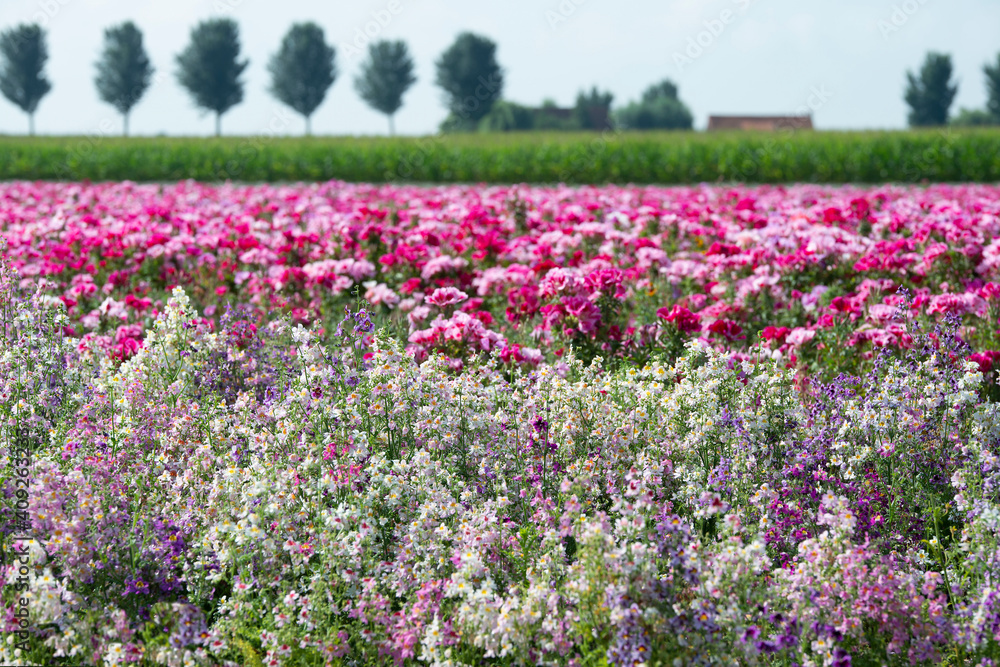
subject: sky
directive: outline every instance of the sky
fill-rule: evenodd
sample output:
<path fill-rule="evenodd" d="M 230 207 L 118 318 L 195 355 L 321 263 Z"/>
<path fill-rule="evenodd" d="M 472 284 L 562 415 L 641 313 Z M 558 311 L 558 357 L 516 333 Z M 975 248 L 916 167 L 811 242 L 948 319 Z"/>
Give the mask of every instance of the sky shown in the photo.
<path fill-rule="evenodd" d="M 34 22 L 47 29 L 50 56 L 46 71 L 53 87 L 35 114 L 38 134 L 106 136 L 121 134 L 121 116 L 97 97 L 93 79 L 105 28 L 132 19 L 142 31 L 156 72 L 153 85 L 130 116 L 132 134 L 206 136 L 214 133 L 214 116 L 198 110 L 176 80 L 176 55 L 187 45 L 191 29 L 201 20 L 229 16 L 239 24 L 244 56 L 249 58 L 244 101 L 223 116 L 223 133 L 256 136 L 295 135 L 304 132 L 304 120 L 269 96 L 267 62 L 293 22 L 316 21 L 337 50 L 338 78 L 312 120 L 314 135 L 386 135 L 387 118 L 363 104 L 353 84 L 369 39 L 403 39 L 410 45 L 418 77 L 396 117 L 397 134 L 434 134 L 446 114 L 440 89 L 434 85 L 434 63 L 460 32 L 472 31 L 498 42 L 497 57 L 505 73 L 503 98 L 534 107 L 547 99 L 571 107 L 579 91 L 594 86 L 613 93 L 616 107 L 638 98 L 646 87 L 665 78 L 673 80 L 694 116 L 696 129 L 704 129 L 709 114 L 810 114 L 819 129 L 905 128 L 907 108 L 902 98 L 907 70 L 917 71 L 928 51 L 950 53 L 960 89 L 952 109 L 984 107 L 986 96 L 982 65 L 996 60 L 1000 47 L 1000 1 L 981 0 L 349 0 L 1 0 L 0 28 Z M 26 115 L 0 98 L 0 133 L 19 134 L 27 132 Z"/>

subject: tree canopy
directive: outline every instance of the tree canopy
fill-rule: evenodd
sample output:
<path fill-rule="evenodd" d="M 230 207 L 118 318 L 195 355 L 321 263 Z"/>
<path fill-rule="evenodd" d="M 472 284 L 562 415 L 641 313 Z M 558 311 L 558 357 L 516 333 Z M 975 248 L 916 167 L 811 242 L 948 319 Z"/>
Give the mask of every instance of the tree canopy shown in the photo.
<path fill-rule="evenodd" d="M 952 71 L 951 59 L 949 55 L 930 52 L 926 57 L 925 61 L 918 75 L 907 72 L 907 87 L 904 98 L 910 109 L 908 120 L 910 125 L 916 127 L 945 125 L 948 120 L 949 109 L 957 93 L 958 85 L 951 83 Z"/>
<path fill-rule="evenodd" d="M 276 98 L 305 117 L 307 127 L 306 134 L 311 133 L 311 116 L 324 100 L 338 73 L 335 62 L 336 50 L 326 43 L 324 32 L 317 24 L 310 22 L 293 25 L 283 39 L 278 52 L 273 55 L 268 65 L 272 79 L 270 90 Z"/>
<path fill-rule="evenodd" d="M 34 114 L 40 101 L 51 89 L 51 84 L 44 74 L 44 67 L 48 58 L 45 30 L 36 24 L 23 24 L 0 33 L 0 92 L 7 99 L 29 115 L 29 133 L 34 135 Z"/>
<path fill-rule="evenodd" d="M 143 34 L 131 21 L 106 29 L 104 35 L 104 48 L 100 58 L 96 64 L 97 73 L 95 83 L 100 99 L 111 105 L 123 115 L 123 134 L 128 135 L 128 118 L 131 111 L 145 93 L 151 83 L 154 70 L 143 44 Z"/>
<path fill-rule="evenodd" d="M 602 93 L 594 86 L 590 92 L 579 91 L 574 108 L 574 119 L 577 125 L 582 129 L 600 130 L 606 127 L 610 118 L 610 111 L 614 96 L 609 92 Z"/>
<path fill-rule="evenodd" d="M 177 75 L 179 83 L 188 90 L 197 106 L 216 113 L 216 136 L 221 133 L 221 115 L 243 100 L 244 85 L 240 77 L 249 64 L 248 60 L 240 60 L 240 45 L 238 27 L 232 19 L 212 19 L 200 23 L 192 30 L 189 44 L 177 58 L 179 67 Z"/>
<path fill-rule="evenodd" d="M 485 37 L 466 32 L 459 35 L 456 40 L 440 57 L 436 64 L 436 83 L 445 92 L 445 102 L 451 117 L 446 123 L 456 129 L 474 129 L 479 120 L 489 112 L 495 102 L 501 98 L 504 80 L 503 71 L 496 59 L 496 43 Z"/>
<path fill-rule="evenodd" d="M 987 103 L 986 108 L 988 112 L 993 118 L 995 123 L 1000 124 L 1000 54 L 998 55 L 994 65 L 986 64 L 983 69 L 986 79 L 987 89 Z"/>
<path fill-rule="evenodd" d="M 627 128 L 644 130 L 653 129 L 691 129 L 693 125 L 693 115 L 683 102 L 679 99 L 677 86 L 671 80 L 664 80 L 646 89 L 638 102 L 632 102 L 616 113 L 618 123 Z"/>
<path fill-rule="evenodd" d="M 384 40 L 372 43 L 369 47 L 367 60 L 362 63 L 361 72 L 355 81 L 356 90 L 364 101 L 371 107 L 388 116 L 390 128 L 390 135 L 394 133 L 393 116 L 402 105 L 402 97 L 416 80 L 414 73 L 414 63 L 405 42 Z"/>

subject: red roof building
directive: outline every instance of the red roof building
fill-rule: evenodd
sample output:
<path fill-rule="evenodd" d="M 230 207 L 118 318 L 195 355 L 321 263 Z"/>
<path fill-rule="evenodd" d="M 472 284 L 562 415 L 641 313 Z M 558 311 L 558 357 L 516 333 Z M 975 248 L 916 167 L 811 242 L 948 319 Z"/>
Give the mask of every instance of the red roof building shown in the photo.
<path fill-rule="evenodd" d="M 709 117 L 708 131 L 725 130 L 755 131 L 800 130 L 813 130 L 811 115 L 797 116 L 718 116 L 714 115 Z"/>

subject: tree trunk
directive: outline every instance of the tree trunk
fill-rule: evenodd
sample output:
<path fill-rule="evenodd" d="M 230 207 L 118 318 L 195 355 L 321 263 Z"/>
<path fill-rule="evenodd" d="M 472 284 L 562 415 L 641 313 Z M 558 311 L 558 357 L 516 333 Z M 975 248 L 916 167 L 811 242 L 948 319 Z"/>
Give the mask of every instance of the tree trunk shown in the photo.
<path fill-rule="evenodd" d="M 124 113 L 123 116 L 123 137 L 127 137 L 129 132 L 129 113 Z"/>
<path fill-rule="evenodd" d="M 34 113 L 29 111 L 29 136 L 34 136 L 35 132 L 34 125 Z"/>
<path fill-rule="evenodd" d="M 391 113 L 388 117 L 389 123 L 389 130 L 390 136 L 394 136 L 394 117 Z"/>
<path fill-rule="evenodd" d="M 217 112 L 216 119 L 215 137 L 221 137 L 221 113 Z"/>
<path fill-rule="evenodd" d="M 311 116 L 307 116 L 305 117 L 306 123 L 306 133 L 305 131 L 306 136 L 311 136 Z"/>

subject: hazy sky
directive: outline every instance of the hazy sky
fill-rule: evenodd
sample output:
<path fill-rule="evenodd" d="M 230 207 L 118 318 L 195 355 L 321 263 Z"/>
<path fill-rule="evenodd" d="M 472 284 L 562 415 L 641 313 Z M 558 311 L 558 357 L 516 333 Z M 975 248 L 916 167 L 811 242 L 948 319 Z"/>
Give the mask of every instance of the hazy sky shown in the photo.
<path fill-rule="evenodd" d="M 498 42 L 498 58 L 506 72 L 504 98 L 534 106 L 549 98 L 570 107 L 579 89 L 596 85 L 614 93 L 616 106 L 638 97 L 647 85 L 667 77 L 673 79 L 702 129 L 710 113 L 793 113 L 811 106 L 819 128 L 897 128 L 905 126 L 906 108 L 902 100 L 905 70 L 918 68 L 929 49 L 951 54 L 960 88 L 953 110 L 985 105 L 982 65 L 1000 53 L 1000 2 L 989 0 L 499 0 L 149 0 L 0 0 L 0 26 L 39 21 L 49 32 L 50 59 L 47 69 L 53 88 L 36 113 L 37 132 L 49 134 L 119 134 L 122 122 L 111 107 L 100 102 L 93 85 L 94 63 L 100 51 L 105 27 L 131 19 L 143 30 L 157 79 L 131 116 L 133 134 L 208 135 L 214 131 L 213 117 L 197 110 L 176 82 L 176 55 L 187 44 L 191 29 L 199 20 L 227 15 L 239 23 L 245 56 L 249 58 L 244 102 L 223 116 L 224 134 L 300 134 L 305 122 L 269 97 L 266 63 L 292 22 L 312 20 L 324 27 L 328 41 L 336 45 L 340 75 L 312 121 L 315 134 L 386 134 L 386 120 L 358 99 L 353 83 L 362 56 L 355 44 L 366 28 L 378 38 L 406 39 L 416 60 L 418 81 L 405 98 L 395 123 L 399 134 L 432 134 L 446 113 L 434 81 L 434 62 L 460 31 L 471 30 Z M 23 133 L 28 125 L 23 113 L 5 100 L 0 100 L 0 133 Z"/>

